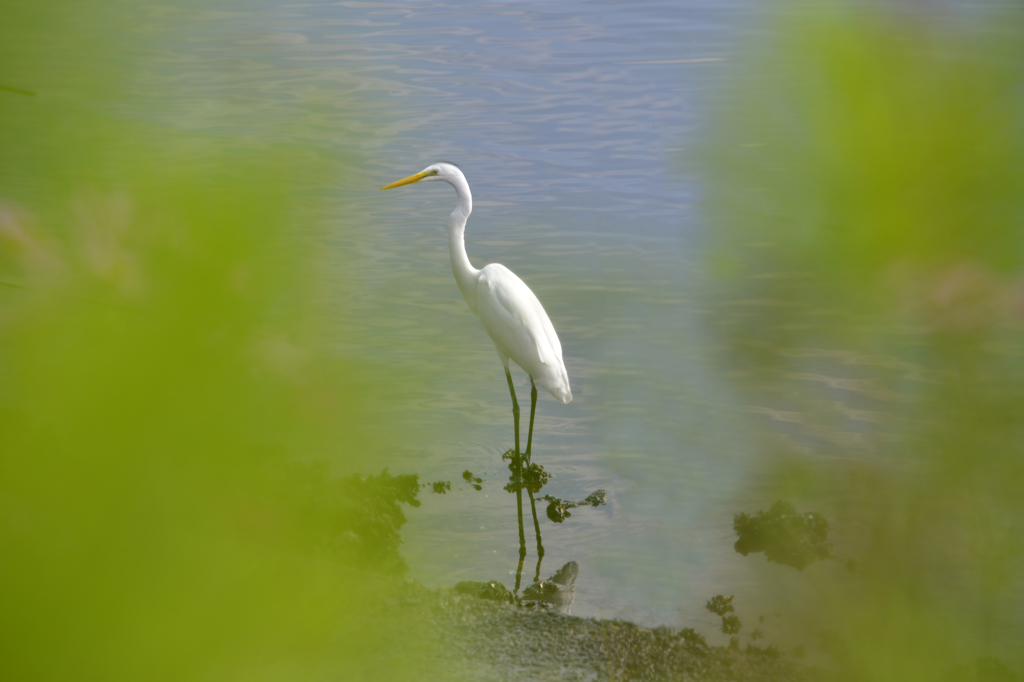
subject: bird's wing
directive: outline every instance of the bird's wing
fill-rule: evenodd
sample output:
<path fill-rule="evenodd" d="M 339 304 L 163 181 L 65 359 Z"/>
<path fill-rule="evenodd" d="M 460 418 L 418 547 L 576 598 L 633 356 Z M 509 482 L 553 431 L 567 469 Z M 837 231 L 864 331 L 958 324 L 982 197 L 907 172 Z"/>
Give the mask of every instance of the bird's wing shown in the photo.
<path fill-rule="evenodd" d="M 481 271 L 478 293 L 479 314 L 483 325 L 498 347 L 525 370 L 533 374 L 535 361 L 550 367 L 562 367 L 562 351 L 557 335 L 547 315 L 538 299 L 524 282 L 509 269 L 499 264 L 490 264 Z"/>

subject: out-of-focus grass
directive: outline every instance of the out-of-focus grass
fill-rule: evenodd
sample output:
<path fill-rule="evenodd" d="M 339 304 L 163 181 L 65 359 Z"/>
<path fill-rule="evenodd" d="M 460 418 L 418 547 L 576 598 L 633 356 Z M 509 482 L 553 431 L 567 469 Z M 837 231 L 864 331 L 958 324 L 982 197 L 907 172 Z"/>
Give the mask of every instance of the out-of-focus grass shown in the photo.
<path fill-rule="evenodd" d="M 295 234 L 318 212 L 315 188 L 340 180 L 344 164 L 306 149 L 261 144 L 260 140 L 183 134 L 112 115 L 111 108 L 130 93 L 142 45 L 132 19 L 156 10 L 147 4 L 76 4 L 41 12 L 12 6 L 2 27 L 5 84 L 39 90 L 36 98 L 1 92 L 0 221 L 0 472 L 0 676 L 4 679 L 290 679 L 329 676 L 335 679 L 409 679 L 417 648 L 414 625 L 376 615 L 392 587 L 374 575 L 402 572 L 397 550 L 403 503 L 415 504 L 415 477 L 350 478 L 352 471 L 382 470 L 380 431 L 392 431 L 391 447 L 410 437 L 377 419 L 371 407 L 377 390 L 405 379 L 360 358 L 331 358 L 315 351 L 320 266 Z M 347 215 L 332 227 L 353 230 L 358 216 Z M 331 471 L 308 463 L 329 459 Z"/>
<path fill-rule="evenodd" d="M 1024 17 L 1016 10 L 988 17 L 945 16 L 925 5 L 893 11 L 835 6 L 825 10 L 787 4 L 766 40 L 738 63 L 704 158 L 708 177 L 706 210 L 717 240 L 713 268 L 728 293 L 716 300 L 742 388 L 770 405 L 751 411 L 780 416 L 768 429 L 759 415 L 755 434 L 776 495 L 812 501 L 828 511 L 838 555 L 854 570 L 822 567 L 804 573 L 817 589 L 804 603 L 791 604 L 794 628 L 830 654 L 834 679 L 907 680 L 970 676 L 961 666 L 994 654 L 1011 667 L 1020 667 L 1024 495 L 1022 324 L 1024 232 L 1024 93 L 1020 86 L 1024 62 Z"/>

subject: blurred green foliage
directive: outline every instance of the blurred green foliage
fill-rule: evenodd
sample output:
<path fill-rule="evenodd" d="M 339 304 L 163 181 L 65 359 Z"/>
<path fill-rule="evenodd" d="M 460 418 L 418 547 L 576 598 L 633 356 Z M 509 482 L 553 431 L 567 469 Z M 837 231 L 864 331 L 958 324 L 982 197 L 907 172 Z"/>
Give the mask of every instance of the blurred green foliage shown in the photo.
<path fill-rule="evenodd" d="M 182 14 L 145 3 L 82 3 L 45 8 L 14 4 L 0 23 L 0 83 L 39 91 L 35 98 L 0 91 L 0 313 L 0 677 L 4 679 L 197 680 L 330 678 L 378 680 L 410 677 L 419 652 L 414 625 L 379 614 L 404 563 L 398 553 L 403 504 L 417 505 L 417 476 L 357 476 L 391 448 L 416 437 L 382 423 L 373 407 L 381 389 L 392 391 L 400 377 L 362 357 L 333 357 L 318 347 L 323 264 L 299 236 L 315 217 L 328 214 L 311 189 L 341 181 L 345 161 L 302 147 L 266 144 L 237 135 L 189 134 L 146 123 L 144 80 L 139 78 L 148 45 L 183 27 Z M 349 213 L 331 226 L 340 232 L 358 228 L 359 216 Z M 114 113 L 127 101 L 137 105 L 132 116 Z"/>
<path fill-rule="evenodd" d="M 765 493 L 813 503 L 832 521 L 832 539 L 854 572 L 827 561 L 805 571 L 814 596 L 793 594 L 791 627 L 809 642 L 822 641 L 833 680 L 942 680 L 958 668 L 992 655 L 1019 670 L 1024 607 L 1021 565 L 1024 558 L 1024 424 L 1019 416 L 1024 408 L 1024 262 L 1024 89 L 1024 17 L 1018 8 L 960 13 L 925 4 L 890 7 L 838 2 L 814 8 L 802 3 L 782 3 L 775 22 L 737 63 L 702 159 L 707 172 L 706 211 L 716 238 L 712 259 L 720 326 L 750 414 L 750 433 L 762 455 L 760 466 L 774 482 Z"/>
<path fill-rule="evenodd" d="M 398 503 L 416 503 L 416 476 L 331 479 L 326 472 L 288 459 L 330 456 L 335 468 L 353 467 L 374 444 L 356 402 L 367 391 L 372 368 L 314 355 L 275 308 L 299 301 L 302 257 L 284 233 L 288 185 L 271 169 L 251 161 L 242 177 L 226 181 L 207 173 L 200 187 L 174 177 L 155 185 L 131 179 L 114 194 L 83 190 L 54 230 L 26 209 L 5 207 L 2 234 L 7 276 L 30 287 L 4 292 L 0 330 L 0 433 L 0 529 L 5 677 L 45 679 L 81 675 L 113 679 L 261 676 L 295 656 L 306 665 L 348 650 L 345 667 L 366 660 L 359 641 L 375 641 L 382 633 L 360 628 L 360 636 L 339 645 L 337 634 L 359 614 L 373 609 L 375 589 L 362 571 L 401 572 L 398 529 L 404 521 Z"/>
<path fill-rule="evenodd" d="M 876 304 L 872 289 L 898 268 L 939 268 L 966 261 L 981 263 L 998 273 L 1018 272 L 1022 261 L 1021 234 L 1011 228 L 1021 220 L 1024 142 L 1018 130 L 1023 98 L 1018 87 L 1022 57 L 1019 11 L 970 30 L 934 9 L 875 11 L 830 2 L 816 12 L 796 3 L 779 3 L 774 44 L 739 64 L 733 79 L 742 84 L 730 101 L 707 169 L 722 181 L 708 187 L 723 229 L 743 244 L 762 242 L 777 266 L 821 276 L 822 294 L 843 296 L 844 303 Z"/>

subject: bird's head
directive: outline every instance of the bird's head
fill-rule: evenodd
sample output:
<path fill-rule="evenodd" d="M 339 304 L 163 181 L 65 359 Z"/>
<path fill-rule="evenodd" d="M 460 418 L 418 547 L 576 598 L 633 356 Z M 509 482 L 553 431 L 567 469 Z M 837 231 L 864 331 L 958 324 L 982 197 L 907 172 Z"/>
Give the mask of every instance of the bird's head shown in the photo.
<path fill-rule="evenodd" d="M 410 184 L 419 182 L 438 181 L 443 181 L 453 185 L 460 180 L 464 183 L 465 179 L 463 174 L 459 168 L 453 164 L 445 162 L 440 162 L 431 165 L 419 172 L 405 178 L 389 184 L 380 189 L 387 190 Z"/>

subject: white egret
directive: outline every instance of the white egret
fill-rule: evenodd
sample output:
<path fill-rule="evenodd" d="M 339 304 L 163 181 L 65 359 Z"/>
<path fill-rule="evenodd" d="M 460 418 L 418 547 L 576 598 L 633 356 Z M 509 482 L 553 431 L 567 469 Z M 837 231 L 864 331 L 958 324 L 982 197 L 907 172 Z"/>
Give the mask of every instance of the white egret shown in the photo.
<path fill-rule="evenodd" d="M 442 181 L 452 185 L 456 192 L 457 204 L 449 219 L 448 232 L 450 259 L 457 284 L 472 312 L 477 315 L 494 343 L 504 368 L 512 400 L 515 432 L 515 455 L 519 458 L 519 408 L 509 367 L 510 358 L 529 375 L 531 380 L 531 405 L 528 441 L 525 456 L 529 465 L 537 394 L 536 384 L 540 384 L 562 403 L 571 402 L 572 396 L 559 340 L 550 319 L 536 296 L 523 281 L 505 266 L 495 263 L 478 270 L 472 266 L 466 252 L 464 238 L 465 226 L 472 209 L 472 197 L 469 186 L 461 170 L 450 163 L 436 163 L 415 174 L 382 187 L 386 190 L 418 182 Z"/>

